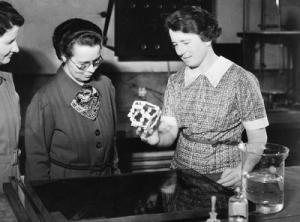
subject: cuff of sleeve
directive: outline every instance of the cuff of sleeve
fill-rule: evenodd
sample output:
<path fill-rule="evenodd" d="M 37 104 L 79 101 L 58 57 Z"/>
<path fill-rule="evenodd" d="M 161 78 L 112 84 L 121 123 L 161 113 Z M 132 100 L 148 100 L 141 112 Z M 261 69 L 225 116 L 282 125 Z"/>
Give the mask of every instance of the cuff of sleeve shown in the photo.
<path fill-rule="evenodd" d="M 265 117 L 263 118 L 258 119 L 251 121 L 243 121 L 242 123 L 245 129 L 248 130 L 253 130 L 267 127 L 269 124 L 267 117 Z"/>
<path fill-rule="evenodd" d="M 162 116 L 161 119 L 161 121 L 165 122 L 171 125 L 178 126 L 177 122 L 175 117 L 169 116 Z"/>

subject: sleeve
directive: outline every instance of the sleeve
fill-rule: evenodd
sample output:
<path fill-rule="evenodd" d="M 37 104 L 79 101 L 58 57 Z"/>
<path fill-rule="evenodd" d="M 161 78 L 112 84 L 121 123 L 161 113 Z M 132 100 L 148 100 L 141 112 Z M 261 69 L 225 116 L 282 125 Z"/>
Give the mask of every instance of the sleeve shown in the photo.
<path fill-rule="evenodd" d="M 239 80 L 237 88 L 237 105 L 240 116 L 242 123 L 247 130 L 253 130 L 265 127 L 269 125 L 266 112 L 263 98 L 261 92 L 259 83 L 257 79 L 253 74 L 249 73 L 245 73 L 245 75 L 241 74 L 241 78 Z"/>
<path fill-rule="evenodd" d="M 113 148 L 113 164 L 112 171 L 113 169 L 113 174 L 119 174 L 121 173 L 118 167 L 118 163 L 119 161 L 117 149 L 116 143 L 117 125 L 117 113 L 116 109 L 115 94 L 115 89 L 111 82 L 110 83 L 111 100 L 111 104 L 113 113 L 114 120 L 113 125 L 114 130 L 113 145 L 112 150 Z"/>
<path fill-rule="evenodd" d="M 54 125 L 53 115 L 51 110 L 51 106 L 43 101 L 44 97 L 40 94 L 36 94 L 32 100 L 26 111 L 25 128 L 25 151 L 26 155 L 25 168 L 25 176 L 26 180 L 46 180 L 50 179 L 50 161 L 49 157 L 50 147 Z"/>

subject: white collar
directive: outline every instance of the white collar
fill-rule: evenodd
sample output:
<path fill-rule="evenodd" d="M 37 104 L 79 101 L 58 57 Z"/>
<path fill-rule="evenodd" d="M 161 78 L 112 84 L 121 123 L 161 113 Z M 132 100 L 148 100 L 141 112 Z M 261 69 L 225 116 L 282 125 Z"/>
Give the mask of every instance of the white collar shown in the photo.
<path fill-rule="evenodd" d="M 219 56 L 215 63 L 212 65 L 204 75 L 205 75 L 213 86 L 216 87 L 220 81 L 223 76 L 227 71 L 233 63 L 233 62 L 227 59 L 222 56 Z"/>

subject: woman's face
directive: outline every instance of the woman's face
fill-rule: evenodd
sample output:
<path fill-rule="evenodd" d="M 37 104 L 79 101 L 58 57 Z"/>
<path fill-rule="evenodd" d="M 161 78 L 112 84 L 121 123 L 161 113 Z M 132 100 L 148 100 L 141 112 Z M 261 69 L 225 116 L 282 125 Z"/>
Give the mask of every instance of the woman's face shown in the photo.
<path fill-rule="evenodd" d="M 175 31 L 169 30 L 169 34 L 173 45 L 177 54 L 188 67 L 194 68 L 198 67 L 203 61 L 206 57 L 208 52 L 208 46 L 210 46 L 211 42 L 206 42 L 202 41 L 199 35 L 192 33 L 184 33 L 180 31 Z"/>
<path fill-rule="evenodd" d="M 6 33 L 0 37 L 0 64 L 5 64 L 9 63 L 13 54 L 19 52 L 19 49 L 16 40 L 19 28 L 18 26 L 13 26 L 12 28 L 6 31 Z"/>
<path fill-rule="evenodd" d="M 80 45 L 76 43 L 73 46 L 73 55 L 71 58 L 67 58 L 63 57 L 63 59 L 65 63 L 65 70 L 76 80 L 80 82 L 84 82 L 89 81 L 95 71 L 98 67 L 102 59 L 101 54 L 100 56 L 101 49 L 100 45 L 91 46 L 85 45 Z"/>

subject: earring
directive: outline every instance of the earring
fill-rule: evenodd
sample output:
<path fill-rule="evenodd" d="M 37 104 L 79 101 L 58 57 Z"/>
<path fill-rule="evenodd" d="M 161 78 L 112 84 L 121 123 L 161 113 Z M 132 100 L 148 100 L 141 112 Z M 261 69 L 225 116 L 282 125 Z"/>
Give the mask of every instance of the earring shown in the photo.
<path fill-rule="evenodd" d="M 62 55 L 61 58 L 64 63 L 68 60 L 67 59 L 66 56 Z"/>
<path fill-rule="evenodd" d="M 204 43 L 208 46 L 211 46 L 211 41 L 208 41 Z"/>

